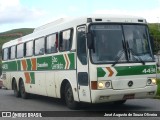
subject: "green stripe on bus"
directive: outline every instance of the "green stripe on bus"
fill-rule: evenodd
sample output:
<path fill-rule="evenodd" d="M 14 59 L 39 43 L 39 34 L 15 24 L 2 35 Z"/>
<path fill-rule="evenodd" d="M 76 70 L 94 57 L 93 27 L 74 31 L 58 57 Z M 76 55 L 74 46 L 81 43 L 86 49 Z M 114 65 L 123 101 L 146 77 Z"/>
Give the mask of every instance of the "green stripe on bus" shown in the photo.
<path fill-rule="evenodd" d="M 35 84 L 35 73 L 34 72 L 30 72 L 31 82 L 31 84 Z"/>
<path fill-rule="evenodd" d="M 68 54 L 68 55 L 70 62 L 70 68 L 68 69 L 75 69 L 75 61 L 74 54 Z"/>
<path fill-rule="evenodd" d="M 8 65 L 8 69 L 14 71 L 18 70 L 17 69 L 17 65 L 16 61 L 11 61 L 13 62 L 9 62 Z"/>
<path fill-rule="evenodd" d="M 31 60 L 29 59 L 26 60 L 27 64 L 27 70 L 31 70 L 32 68 Z"/>
<path fill-rule="evenodd" d="M 39 71 L 44 70 L 50 70 L 51 68 L 51 57 L 49 56 L 50 57 L 45 57 L 37 58 L 37 70 L 41 70 Z"/>
<path fill-rule="evenodd" d="M 117 72 L 117 76 L 121 76 L 132 75 L 136 75 L 151 74 L 155 74 L 156 72 L 156 66 L 154 65 L 145 65 L 141 66 L 130 66 L 116 67 L 115 68 Z"/>
<path fill-rule="evenodd" d="M 19 60 L 17 60 L 17 65 L 18 71 L 21 71 L 21 61 Z"/>
<path fill-rule="evenodd" d="M 65 69 L 65 60 L 63 56 L 64 55 L 58 55 L 56 56 L 52 56 L 52 65 L 51 65 L 53 70 Z"/>
<path fill-rule="evenodd" d="M 106 73 L 101 67 L 98 67 L 97 70 L 97 76 L 100 77 L 104 77 Z"/>
<path fill-rule="evenodd" d="M 67 54 L 63 55 L 64 54 L 58 55 L 56 55 L 44 57 L 35 58 L 37 59 L 36 63 L 37 69 L 37 71 L 54 70 L 60 70 L 71 69 L 75 69 L 75 53 L 71 53 Z M 17 61 L 8 62 L 4 62 L 2 66 L 4 72 L 5 71 L 22 71 L 21 66 L 21 60 L 17 60 Z M 30 71 L 32 71 L 32 64 L 31 59 L 26 59 L 27 66 L 27 70 Z"/>
<path fill-rule="evenodd" d="M 143 65 L 139 66 L 123 66 L 111 67 L 109 67 L 113 69 L 118 73 L 114 76 L 122 76 L 137 75 L 152 74 L 156 74 L 156 65 Z M 102 67 L 98 67 L 97 70 L 97 76 L 99 77 L 103 77 L 107 74 L 106 72 L 110 73 L 109 72 L 108 70 L 107 72 L 107 68 L 105 72 Z"/>

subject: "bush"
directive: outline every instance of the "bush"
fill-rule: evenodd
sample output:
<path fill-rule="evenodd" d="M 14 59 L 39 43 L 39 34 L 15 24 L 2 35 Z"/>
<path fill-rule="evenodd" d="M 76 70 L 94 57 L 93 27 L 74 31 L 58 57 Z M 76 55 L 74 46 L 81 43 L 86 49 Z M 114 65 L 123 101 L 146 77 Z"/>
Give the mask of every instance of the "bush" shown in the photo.
<path fill-rule="evenodd" d="M 157 95 L 160 96 L 160 79 L 158 79 L 157 82 L 158 87 L 157 90 Z"/>

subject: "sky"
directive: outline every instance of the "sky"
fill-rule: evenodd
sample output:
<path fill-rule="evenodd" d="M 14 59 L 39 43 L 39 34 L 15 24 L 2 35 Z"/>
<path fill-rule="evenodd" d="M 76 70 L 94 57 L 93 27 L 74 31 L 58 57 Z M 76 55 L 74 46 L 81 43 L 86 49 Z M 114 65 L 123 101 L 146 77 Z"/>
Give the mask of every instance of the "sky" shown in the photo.
<path fill-rule="evenodd" d="M 86 16 L 92 14 L 106 14 L 125 15 L 138 16 L 146 18 L 148 23 L 160 23 L 160 0 L 0 0 L 0 32 L 2 32 L 13 29 L 22 28 L 35 28 L 42 25 L 53 21 L 59 18 L 68 17 L 75 17 Z"/>

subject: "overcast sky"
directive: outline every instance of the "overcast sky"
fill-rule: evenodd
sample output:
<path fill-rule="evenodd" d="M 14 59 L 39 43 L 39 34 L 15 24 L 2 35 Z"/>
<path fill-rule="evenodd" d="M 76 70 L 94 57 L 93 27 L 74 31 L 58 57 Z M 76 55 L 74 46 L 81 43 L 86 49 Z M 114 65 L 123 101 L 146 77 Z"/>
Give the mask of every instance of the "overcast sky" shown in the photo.
<path fill-rule="evenodd" d="M 149 23 L 155 23 L 160 22 L 160 0 L 0 0 L 0 32 L 2 32 L 13 29 L 20 28 L 34 28 L 62 17 L 74 17 L 87 15 L 92 14 L 117 14 L 139 16 L 146 18 Z"/>

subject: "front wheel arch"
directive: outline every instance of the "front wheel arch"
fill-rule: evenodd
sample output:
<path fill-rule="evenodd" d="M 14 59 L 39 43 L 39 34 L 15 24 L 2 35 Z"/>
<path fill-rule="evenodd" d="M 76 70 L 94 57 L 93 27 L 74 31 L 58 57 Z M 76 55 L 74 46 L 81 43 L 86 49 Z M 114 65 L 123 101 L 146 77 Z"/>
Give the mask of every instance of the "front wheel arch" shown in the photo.
<path fill-rule="evenodd" d="M 71 84 L 69 82 L 65 85 L 64 98 L 65 102 L 68 108 L 73 109 L 79 109 L 79 103 L 78 102 L 74 100 L 73 90 Z"/>
<path fill-rule="evenodd" d="M 65 94 L 65 92 L 64 94 L 65 90 L 65 87 L 67 83 L 68 83 L 70 82 L 66 79 L 65 78 L 61 84 L 60 93 L 60 97 L 64 102 Z"/>

